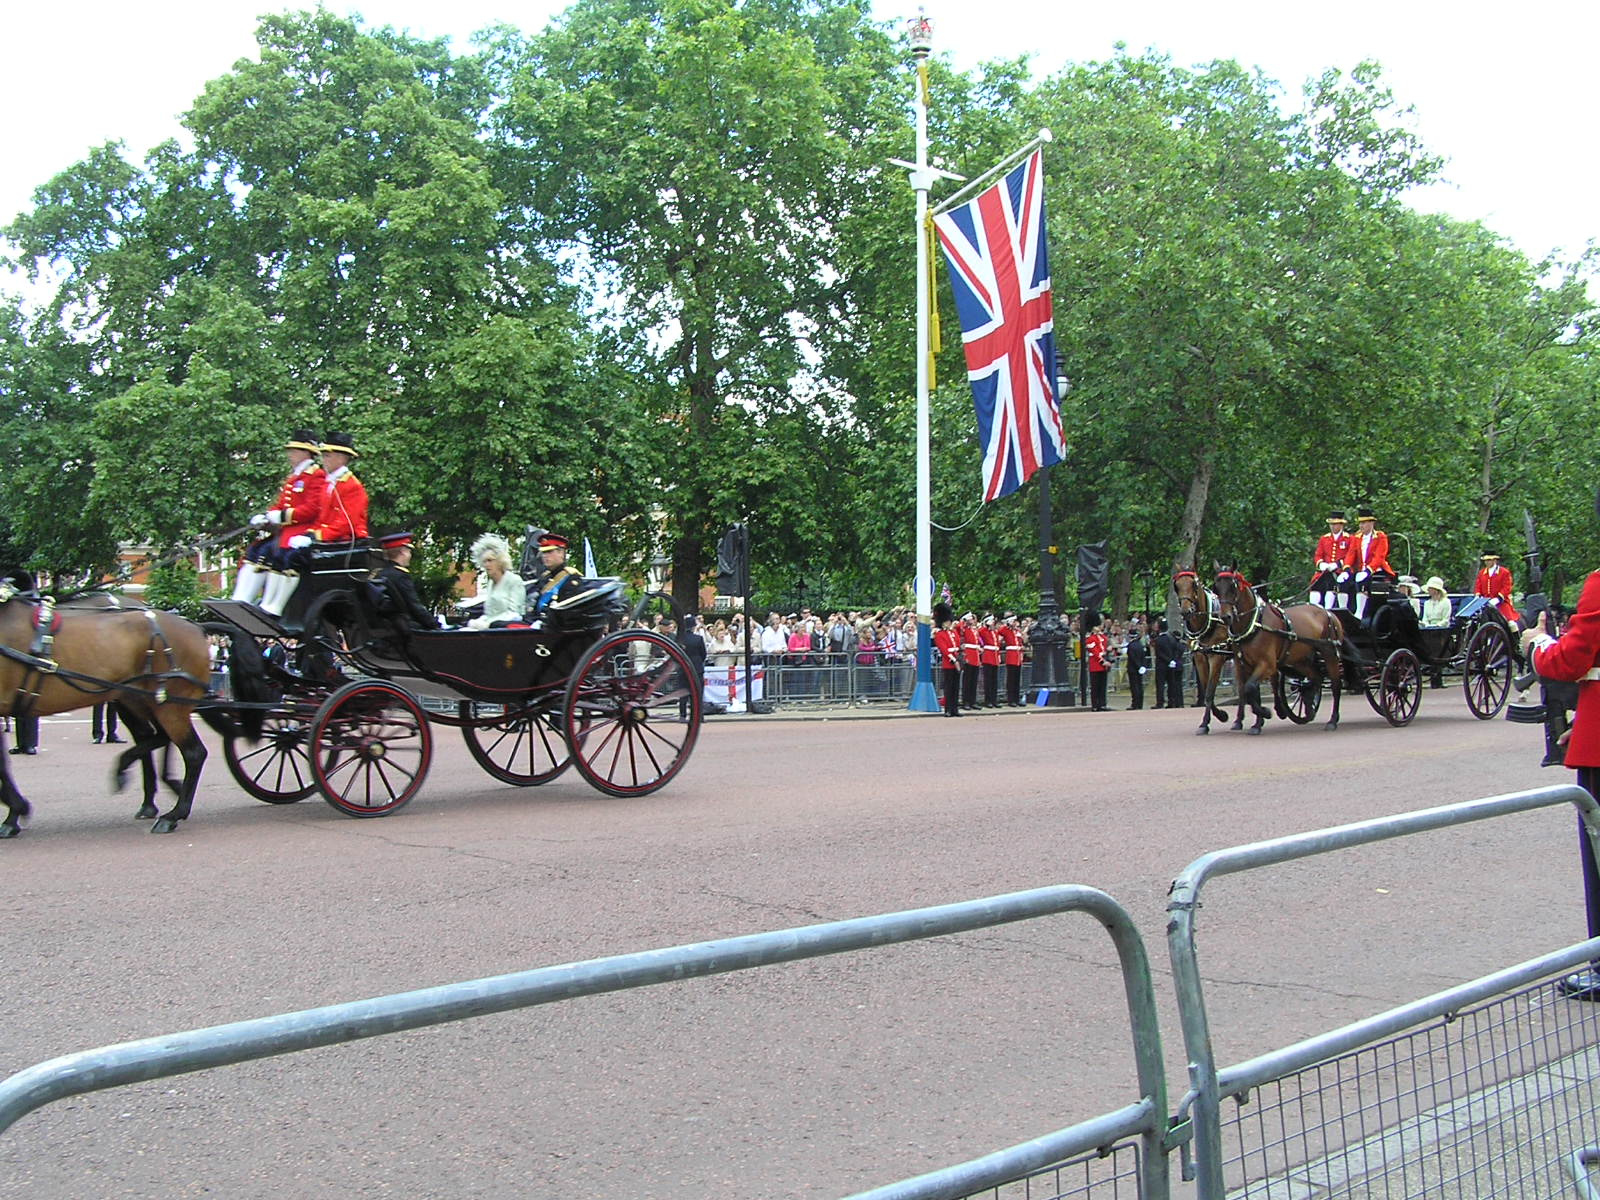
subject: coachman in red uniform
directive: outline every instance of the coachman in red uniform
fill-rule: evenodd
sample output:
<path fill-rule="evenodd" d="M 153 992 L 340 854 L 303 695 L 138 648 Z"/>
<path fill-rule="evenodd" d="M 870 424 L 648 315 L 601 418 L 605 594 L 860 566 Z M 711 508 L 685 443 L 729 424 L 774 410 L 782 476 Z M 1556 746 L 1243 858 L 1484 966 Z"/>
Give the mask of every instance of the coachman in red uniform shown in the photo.
<path fill-rule="evenodd" d="M 352 545 L 368 536 L 368 498 L 364 486 L 350 470 L 350 465 L 358 453 L 350 436 L 332 433 L 320 447 L 327 481 L 317 523 L 304 532 L 289 537 L 285 546 L 290 552 L 280 584 L 277 578 L 260 607 L 277 616 L 282 615 L 299 583 L 299 573 L 309 564 L 311 547 L 318 545 Z"/>
<path fill-rule="evenodd" d="M 1392 583 L 1397 576 L 1387 561 L 1389 543 L 1386 533 L 1377 529 L 1375 513 L 1363 507 L 1358 513 L 1358 531 L 1351 537 L 1345 559 L 1345 569 L 1355 590 L 1354 611 L 1357 621 L 1364 620 L 1368 599 L 1367 589 L 1374 578 L 1386 578 Z"/>
<path fill-rule="evenodd" d="M 269 582 L 271 572 L 281 569 L 282 552 L 287 536 L 303 531 L 318 516 L 323 490 L 323 474 L 314 457 L 320 446 L 311 430 L 295 430 L 284 446 L 291 469 L 282 484 L 273 507 L 250 518 L 250 525 L 263 533 L 261 538 L 248 548 L 240 564 L 232 599 L 252 603 L 259 602 Z"/>
<path fill-rule="evenodd" d="M 1327 520 L 1330 530 L 1319 538 L 1314 557 L 1314 571 L 1310 583 L 1309 601 L 1331 611 L 1340 607 L 1345 597 L 1341 591 L 1339 576 L 1345 571 L 1344 562 L 1348 552 L 1350 537 L 1345 528 L 1346 520 L 1343 512 L 1330 512 Z"/>
<path fill-rule="evenodd" d="M 936 629 L 933 640 L 940 668 L 943 699 L 943 715 L 947 717 L 960 716 L 961 650 L 960 635 L 957 631 L 953 612 L 949 605 L 941 601 L 933 605 L 932 616 Z"/>
<path fill-rule="evenodd" d="M 1497 609 L 1514 630 L 1520 626 L 1520 615 L 1512 603 L 1513 577 L 1509 569 L 1500 565 L 1499 554 L 1488 551 L 1481 556 L 1482 567 L 1477 576 L 1474 587 L 1474 595 L 1492 599 Z"/>

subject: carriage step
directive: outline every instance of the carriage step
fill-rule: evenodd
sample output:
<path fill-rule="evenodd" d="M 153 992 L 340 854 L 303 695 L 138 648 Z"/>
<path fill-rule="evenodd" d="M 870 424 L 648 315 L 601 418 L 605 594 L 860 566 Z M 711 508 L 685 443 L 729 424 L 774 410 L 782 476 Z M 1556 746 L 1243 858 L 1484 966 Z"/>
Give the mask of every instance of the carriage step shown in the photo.
<path fill-rule="evenodd" d="M 293 632 L 277 617 L 256 605 L 248 602 L 229 599 L 202 599 L 203 606 L 213 615 L 256 637 L 281 638 Z"/>

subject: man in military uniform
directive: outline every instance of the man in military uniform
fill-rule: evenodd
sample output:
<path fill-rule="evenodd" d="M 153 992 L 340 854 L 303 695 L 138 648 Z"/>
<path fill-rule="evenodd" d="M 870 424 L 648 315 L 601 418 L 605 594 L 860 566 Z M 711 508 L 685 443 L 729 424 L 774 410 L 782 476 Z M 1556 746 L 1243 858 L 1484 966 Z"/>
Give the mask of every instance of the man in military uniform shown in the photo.
<path fill-rule="evenodd" d="M 278 570 L 289 538 L 308 530 L 318 519 L 324 492 L 322 470 L 315 458 L 319 445 L 311 430 L 295 430 L 284 447 L 290 466 L 273 507 L 250 518 L 250 525 L 263 533 L 247 550 L 240 564 L 232 599 L 252 603 L 260 601 L 273 571 Z"/>
<path fill-rule="evenodd" d="M 1144 684 L 1150 661 L 1150 652 L 1145 642 L 1140 629 L 1136 623 L 1130 625 L 1125 651 L 1130 698 L 1130 711 L 1144 708 Z"/>
<path fill-rule="evenodd" d="M 1345 530 L 1346 521 L 1343 513 L 1335 511 L 1328 515 L 1329 532 L 1319 538 L 1314 557 L 1314 571 L 1311 579 L 1309 601 L 1331 611 L 1341 606 L 1340 574 L 1345 572 L 1344 561 L 1348 551 L 1350 536 Z"/>
<path fill-rule="evenodd" d="M 998 680 L 1001 655 L 1000 644 L 995 626 L 995 616 L 986 612 L 977 631 L 980 648 L 980 672 L 983 694 L 983 706 L 987 708 L 999 708 L 998 691 Z"/>
<path fill-rule="evenodd" d="M 1184 708 L 1183 662 L 1183 645 L 1163 620 L 1159 620 L 1159 631 L 1151 644 L 1155 659 L 1156 689 L 1154 708 Z"/>
<path fill-rule="evenodd" d="M 981 670 L 981 646 L 977 632 L 978 626 L 976 614 L 969 612 L 964 614 L 956 629 L 960 635 L 963 664 L 962 673 L 962 706 L 969 709 L 977 707 L 978 684 Z"/>
<path fill-rule="evenodd" d="M 576 590 L 581 574 L 567 563 L 569 544 L 565 537 L 547 531 L 540 536 L 538 542 L 539 561 L 545 574 L 544 581 L 530 603 L 528 615 L 530 619 L 541 619 L 549 605 Z"/>
<path fill-rule="evenodd" d="M 950 605 L 942 601 L 933 605 L 932 616 L 936 631 L 932 637 L 940 668 L 943 699 L 943 716 L 948 717 L 960 716 L 961 666 L 961 637 Z"/>
<path fill-rule="evenodd" d="M 1098 616 L 1091 616 L 1089 621 L 1090 631 L 1083 637 L 1083 647 L 1089 675 L 1091 710 L 1096 712 L 1107 711 L 1107 686 L 1109 671 L 1109 643 L 1105 633 L 1099 626 Z"/>
<path fill-rule="evenodd" d="M 409 569 L 413 551 L 413 535 L 403 531 L 384 535 L 377 540 L 386 561 L 376 574 L 375 578 L 383 597 L 379 607 L 385 614 L 405 620 L 414 629 L 434 629 L 438 627 L 438 620 L 420 601 Z"/>
<path fill-rule="evenodd" d="M 368 498 L 364 486 L 351 470 L 350 465 L 359 454 L 348 435 L 333 433 L 320 445 L 326 482 L 321 505 L 316 523 L 303 532 L 288 537 L 286 544 L 289 554 L 284 560 L 284 573 L 273 580 L 260 607 L 276 616 L 282 616 L 299 582 L 299 574 L 310 562 L 310 547 L 350 545 L 368 536 L 367 514 Z"/>
<path fill-rule="evenodd" d="M 1004 689 L 1007 703 L 1010 707 L 1022 707 L 1021 680 L 1023 657 L 1023 644 L 1016 614 L 1008 612 L 996 632 L 1000 647 L 1005 673 Z"/>

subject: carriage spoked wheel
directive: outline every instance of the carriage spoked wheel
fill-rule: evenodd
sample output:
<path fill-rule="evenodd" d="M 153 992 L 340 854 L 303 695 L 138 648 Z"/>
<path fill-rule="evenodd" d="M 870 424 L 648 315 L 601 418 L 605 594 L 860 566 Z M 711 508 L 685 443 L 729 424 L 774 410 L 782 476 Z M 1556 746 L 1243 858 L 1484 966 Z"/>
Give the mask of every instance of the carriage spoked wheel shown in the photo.
<path fill-rule="evenodd" d="M 1374 708 L 1393 726 L 1399 727 L 1409 724 L 1416 715 L 1420 702 L 1422 679 L 1420 661 L 1414 652 L 1404 647 L 1392 652 L 1381 668 L 1368 682 L 1368 698 Z"/>
<path fill-rule="evenodd" d="M 353 817 L 376 817 L 390 814 L 407 804 L 421 788 L 431 762 L 432 733 L 424 712 L 416 698 L 403 688 L 385 681 L 359 680 L 336 690 L 321 707 L 312 726 L 310 736 L 314 780 L 330 806 Z"/>
<path fill-rule="evenodd" d="M 1272 678 L 1277 710 L 1292 723 L 1302 725 L 1311 722 L 1319 711 L 1323 688 L 1322 680 L 1287 674 L 1281 671 Z"/>
<path fill-rule="evenodd" d="M 542 710 L 525 710 L 505 715 L 502 720 L 489 724 L 464 724 L 461 729 L 470 754 L 488 774 L 504 782 L 518 786 L 537 786 L 557 777 L 571 765 L 572 757 L 560 713 Z M 462 721 L 474 720 L 479 706 L 463 700 L 458 708 Z"/>
<path fill-rule="evenodd" d="M 578 660 L 569 678 L 563 706 L 564 729 L 576 768 L 593 787 L 613 796 L 642 796 L 669 783 L 687 761 L 697 738 L 702 716 L 700 684 L 678 644 L 645 629 L 627 629 L 600 640 Z"/>
<path fill-rule="evenodd" d="M 1496 622 L 1485 622 L 1471 635 L 1463 656 L 1463 687 L 1468 707 L 1475 717 L 1482 720 L 1491 719 L 1502 710 L 1508 699 L 1513 676 L 1513 664 L 1510 638 L 1505 628 Z"/>
<path fill-rule="evenodd" d="M 233 737 L 224 738 L 224 756 L 231 774 L 240 787 L 253 797 L 269 804 L 292 804 L 307 798 L 317 790 L 308 745 L 309 728 L 306 722 L 298 718 L 267 715 L 261 741 L 252 746 Z"/>

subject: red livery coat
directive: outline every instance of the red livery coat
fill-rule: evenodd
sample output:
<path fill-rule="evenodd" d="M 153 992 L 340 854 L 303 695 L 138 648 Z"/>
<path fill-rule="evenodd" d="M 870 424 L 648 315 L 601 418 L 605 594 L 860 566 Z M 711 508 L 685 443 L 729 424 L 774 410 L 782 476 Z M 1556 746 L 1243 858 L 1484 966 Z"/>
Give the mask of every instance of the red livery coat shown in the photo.
<path fill-rule="evenodd" d="M 1363 553 L 1363 537 L 1359 534 L 1351 535 L 1349 544 L 1344 561 L 1346 568 L 1352 570 L 1383 571 L 1391 574 L 1395 573 L 1388 563 L 1387 557 L 1389 546 L 1387 534 L 1380 530 L 1375 530 Z"/>
<path fill-rule="evenodd" d="M 1509 621 L 1521 621 L 1520 615 L 1512 603 L 1513 577 L 1510 569 L 1501 566 L 1479 570 L 1474 587 L 1474 594 L 1495 600 L 1498 611 Z"/>
<path fill-rule="evenodd" d="M 1351 535 L 1347 532 L 1342 531 L 1338 534 L 1326 533 L 1320 537 L 1317 544 L 1314 561 L 1313 582 L 1325 571 L 1341 569 L 1348 554 Z"/>
<path fill-rule="evenodd" d="M 980 659 L 981 665 L 990 666 L 998 666 L 1000 662 L 1000 646 L 996 631 L 988 626 L 980 626 L 977 631 L 977 636 L 980 646 Z"/>
<path fill-rule="evenodd" d="M 367 514 L 368 498 L 364 487 L 353 473 L 347 470 L 336 478 L 329 477 L 322 510 L 317 524 L 308 531 L 314 541 L 325 543 L 341 543 L 368 536 Z"/>
<path fill-rule="evenodd" d="M 1569 767 L 1600 767 L 1600 678 L 1584 678 L 1600 666 L 1600 570 L 1588 575 L 1574 614 L 1567 629 L 1555 643 L 1536 649 L 1533 654 L 1534 666 L 1540 675 L 1560 681 L 1578 681 L 1578 703 L 1564 764 Z"/>
<path fill-rule="evenodd" d="M 320 465 L 312 464 L 299 473 L 292 473 L 285 479 L 273 507 L 281 511 L 282 526 L 277 538 L 277 545 L 282 549 L 288 549 L 289 538 L 310 532 L 318 523 L 327 491 L 326 477 Z"/>

